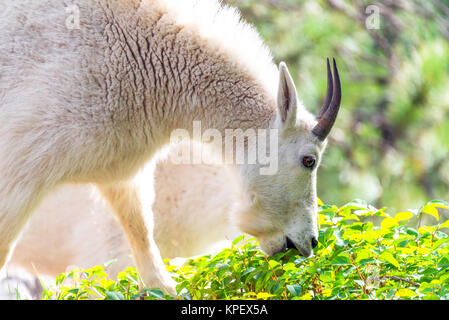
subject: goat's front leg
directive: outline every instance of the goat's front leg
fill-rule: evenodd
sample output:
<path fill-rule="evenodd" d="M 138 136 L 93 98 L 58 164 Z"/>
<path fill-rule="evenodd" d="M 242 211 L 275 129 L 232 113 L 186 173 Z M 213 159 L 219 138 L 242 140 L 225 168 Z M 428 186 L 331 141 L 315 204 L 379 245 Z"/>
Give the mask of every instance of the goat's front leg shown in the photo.
<path fill-rule="evenodd" d="M 33 210 L 39 203 L 46 193 L 50 191 L 54 184 L 50 183 L 50 179 L 46 180 L 30 173 L 21 177 L 8 177 L 6 169 L 2 171 L 0 166 L 0 270 L 6 264 L 13 249 L 15 242 L 30 216 Z M 48 177 L 46 174 L 42 176 Z M 12 173 L 15 170 L 11 169 Z"/>
<path fill-rule="evenodd" d="M 168 292 L 171 296 L 176 296 L 175 282 L 170 276 L 163 263 L 158 247 L 153 238 L 153 213 L 151 208 L 154 197 L 154 190 L 146 188 L 138 187 L 133 183 L 123 183 L 118 185 L 99 186 L 101 191 L 111 205 L 118 219 L 126 234 L 133 252 L 133 258 L 137 269 L 144 285 L 148 287 L 157 287 Z M 148 183 L 149 187 L 154 189 L 153 183 Z M 140 194 L 144 188 L 145 194 Z"/>

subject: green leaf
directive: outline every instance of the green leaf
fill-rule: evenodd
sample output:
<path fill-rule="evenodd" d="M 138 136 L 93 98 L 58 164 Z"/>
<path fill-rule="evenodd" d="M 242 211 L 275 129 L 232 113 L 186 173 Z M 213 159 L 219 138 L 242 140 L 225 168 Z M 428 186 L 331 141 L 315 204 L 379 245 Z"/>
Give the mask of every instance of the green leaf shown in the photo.
<path fill-rule="evenodd" d="M 439 215 L 438 211 L 433 204 L 429 204 L 425 206 L 424 206 L 421 211 L 422 212 L 432 216 L 435 217 L 436 220 L 439 221 Z"/>
<path fill-rule="evenodd" d="M 78 288 L 74 288 L 69 290 L 68 291 L 68 292 L 76 295 L 79 293 L 80 289 Z"/>
<path fill-rule="evenodd" d="M 160 299 L 164 299 L 165 294 L 164 293 L 162 290 L 158 289 L 151 289 L 147 291 L 148 295 L 150 295 L 155 298 Z"/>
<path fill-rule="evenodd" d="M 438 226 L 432 226 L 434 227 L 428 226 L 423 226 L 418 229 L 418 232 L 422 234 L 429 233 L 431 234 L 436 231 L 437 227 Z"/>
<path fill-rule="evenodd" d="M 238 244 L 239 242 L 243 241 L 246 236 L 247 235 L 242 235 L 238 237 L 232 241 L 232 246 L 234 246 Z"/>
<path fill-rule="evenodd" d="M 350 265 L 352 264 L 347 254 L 344 253 L 337 256 L 332 260 L 331 265 Z"/>
<path fill-rule="evenodd" d="M 441 223 L 440 228 L 449 228 L 449 220 L 445 221 L 442 225 Z"/>
<path fill-rule="evenodd" d="M 373 251 L 369 249 L 364 248 L 357 251 L 357 256 L 355 260 L 358 264 L 361 260 L 372 258 L 375 255 Z"/>
<path fill-rule="evenodd" d="M 440 239 L 433 244 L 433 248 L 432 249 L 434 250 L 441 246 L 443 244 L 447 242 L 449 242 L 449 237 L 441 239 Z"/>
<path fill-rule="evenodd" d="M 395 215 L 394 218 L 397 222 L 411 219 L 414 216 L 413 213 L 407 211 L 405 212 L 400 212 Z"/>
<path fill-rule="evenodd" d="M 63 273 L 59 274 L 56 278 L 56 285 L 58 285 L 62 284 L 62 283 L 66 277 L 67 276 Z"/>
<path fill-rule="evenodd" d="M 427 205 L 433 205 L 434 207 L 438 207 L 446 209 L 449 209 L 449 203 L 445 202 L 446 201 L 436 200 L 432 200 L 428 202 Z"/>
<path fill-rule="evenodd" d="M 105 293 L 108 301 L 109 300 L 124 300 L 124 297 L 122 293 L 121 292 L 113 291 L 106 291 Z"/>
<path fill-rule="evenodd" d="M 370 211 L 369 210 L 368 205 L 366 201 L 359 199 L 355 199 L 340 208 L 340 210 L 347 209 L 352 209 L 350 210 L 356 209 L 361 210 L 361 209 Z"/>
<path fill-rule="evenodd" d="M 396 290 L 395 296 L 396 296 L 404 298 L 409 298 L 419 295 L 416 292 L 410 289 L 406 288 L 402 288 L 397 291 Z"/>
<path fill-rule="evenodd" d="M 388 262 L 389 263 L 393 265 L 397 268 L 398 268 L 399 270 L 400 266 L 398 262 L 393 255 L 393 254 L 387 251 L 385 251 L 380 254 L 378 259 L 382 261 Z"/>
<path fill-rule="evenodd" d="M 328 245 L 328 241 L 332 238 L 333 234 L 333 228 L 329 228 L 331 227 L 319 231 L 319 242 L 326 246 Z"/>
<path fill-rule="evenodd" d="M 242 276 L 245 276 L 250 273 L 256 270 L 258 270 L 254 267 L 249 267 L 249 268 L 245 270 L 242 274 Z"/>
<path fill-rule="evenodd" d="M 332 272 L 330 271 L 326 271 L 321 274 L 321 280 L 324 282 L 331 282 L 333 281 Z"/>
<path fill-rule="evenodd" d="M 301 294 L 301 286 L 297 284 L 293 284 L 295 285 L 288 285 L 286 286 L 288 291 L 295 296 L 299 297 Z"/>
<path fill-rule="evenodd" d="M 406 228 L 406 233 L 415 237 L 418 237 L 419 235 L 418 231 L 412 228 Z"/>
<path fill-rule="evenodd" d="M 260 299 L 265 300 L 269 298 L 275 296 L 272 294 L 270 294 L 266 292 L 259 292 L 257 295 L 257 299 Z"/>
<path fill-rule="evenodd" d="M 426 295 L 421 299 L 426 300 L 440 300 L 440 297 L 434 294 L 431 293 Z"/>
<path fill-rule="evenodd" d="M 388 218 L 384 218 L 381 222 L 381 229 L 390 229 L 394 227 L 398 224 L 398 221 L 394 218 L 386 217 Z"/>
<path fill-rule="evenodd" d="M 273 269 L 277 266 L 281 264 L 277 261 L 272 259 L 270 261 L 269 259 L 269 264 L 272 269 Z"/>
<path fill-rule="evenodd" d="M 229 269 L 229 265 L 225 263 L 223 264 L 217 264 L 216 266 L 219 271 L 220 269 L 220 271 Z"/>

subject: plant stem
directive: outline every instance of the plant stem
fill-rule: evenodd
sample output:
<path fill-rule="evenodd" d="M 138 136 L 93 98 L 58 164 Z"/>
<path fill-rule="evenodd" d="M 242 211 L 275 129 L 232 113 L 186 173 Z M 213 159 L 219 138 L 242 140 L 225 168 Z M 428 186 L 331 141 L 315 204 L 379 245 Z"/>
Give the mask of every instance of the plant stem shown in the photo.
<path fill-rule="evenodd" d="M 403 278 L 396 276 L 390 276 L 386 275 L 385 277 L 396 281 L 400 281 L 408 283 L 418 287 L 420 286 L 420 284 L 411 280 Z"/>

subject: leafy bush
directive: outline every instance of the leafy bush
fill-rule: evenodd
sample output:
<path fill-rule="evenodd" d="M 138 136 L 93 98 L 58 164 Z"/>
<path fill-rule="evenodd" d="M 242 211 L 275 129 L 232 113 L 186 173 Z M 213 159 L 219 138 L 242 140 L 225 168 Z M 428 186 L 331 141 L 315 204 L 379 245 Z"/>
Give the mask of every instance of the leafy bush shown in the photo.
<path fill-rule="evenodd" d="M 290 250 L 268 258 L 258 249 L 256 239 L 243 236 L 235 239 L 231 248 L 225 249 L 215 255 L 206 255 L 188 260 L 181 266 L 166 265 L 178 284 L 177 288 L 180 299 L 404 299 L 449 299 L 449 236 L 441 230 L 449 227 L 449 221 L 440 224 L 437 208 L 449 209 L 449 204 L 441 201 L 431 201 L 417 211 L 400 212 L 391 217 L 384 209 L 376 209 L 357 199 L 341 207 L 320 204 L 319 221 L 319 243 L 312 258 L 299 257 L 296 250 Z M 157 289 L 139 289 L 138 274 L 134 268 L 129 268 L 120 273 L 116 281 L 107 279 L 107 265 L 85 270 L 76 270 L 57 276 L 56 289 L 46 288 L 43 299 L 172 299 Z M 431 215 L 439 222 L 433 226 L 420 226 L 423 214 Z M 418 221 L 415 227 L 409 225 L 413 218 Z M 70 286 L 64 284 L 68 279 L 73 282 Z M 380 225 L 374 224 L 380 218 Z"/>

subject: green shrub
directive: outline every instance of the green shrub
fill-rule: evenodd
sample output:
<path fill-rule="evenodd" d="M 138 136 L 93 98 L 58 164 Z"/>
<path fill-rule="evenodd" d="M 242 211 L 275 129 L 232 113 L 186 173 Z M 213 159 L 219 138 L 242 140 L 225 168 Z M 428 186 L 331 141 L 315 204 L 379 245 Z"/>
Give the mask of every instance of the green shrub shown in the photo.
<path fill-rule="evenodd" d="M 256 239 L 243 236 L 235 239 L 231 248 L 225 249 L 215 255 L 208 255 L 186 260 L 182 266 L 166 265 L 178 285 L 179 299 L 410 299 L 449 299 L 449 237 L 441 230 L 449 227 L 449 221 L 440 224 L 437 208 L 449 209 L 449 204 L 441 201 L 431 201 L 415 212 L 400 212 L 391 217 L 384 209 L 377 210 L 358 199 L 341 207 L 320 204 L 319 221 L 319 243 L 312 258 L 299 257 L 296 250 L 290 250 L 268 258 L 258 249 Z M 43 299 L 172 299 L 157 289 L 147 289 L 139 290 L 138 275 L 134 268 L 129 268 L 120 273 L 116 281 L 107 279 L 104 265 L 85 270 L 76 270 L 57 276 L 55 289 L 46 287 Z M 432 215 L 439 223 L 433 226 L 421 226 L 421 217 L 425 214 Z M 417 218 L 418 224 L 413 228 L 409 224 L 412 218 Z M 73 281 L 72 285 L 63 285 L 65 279 Z M 380 226 L 372 224 L 381 217 Z"/>

